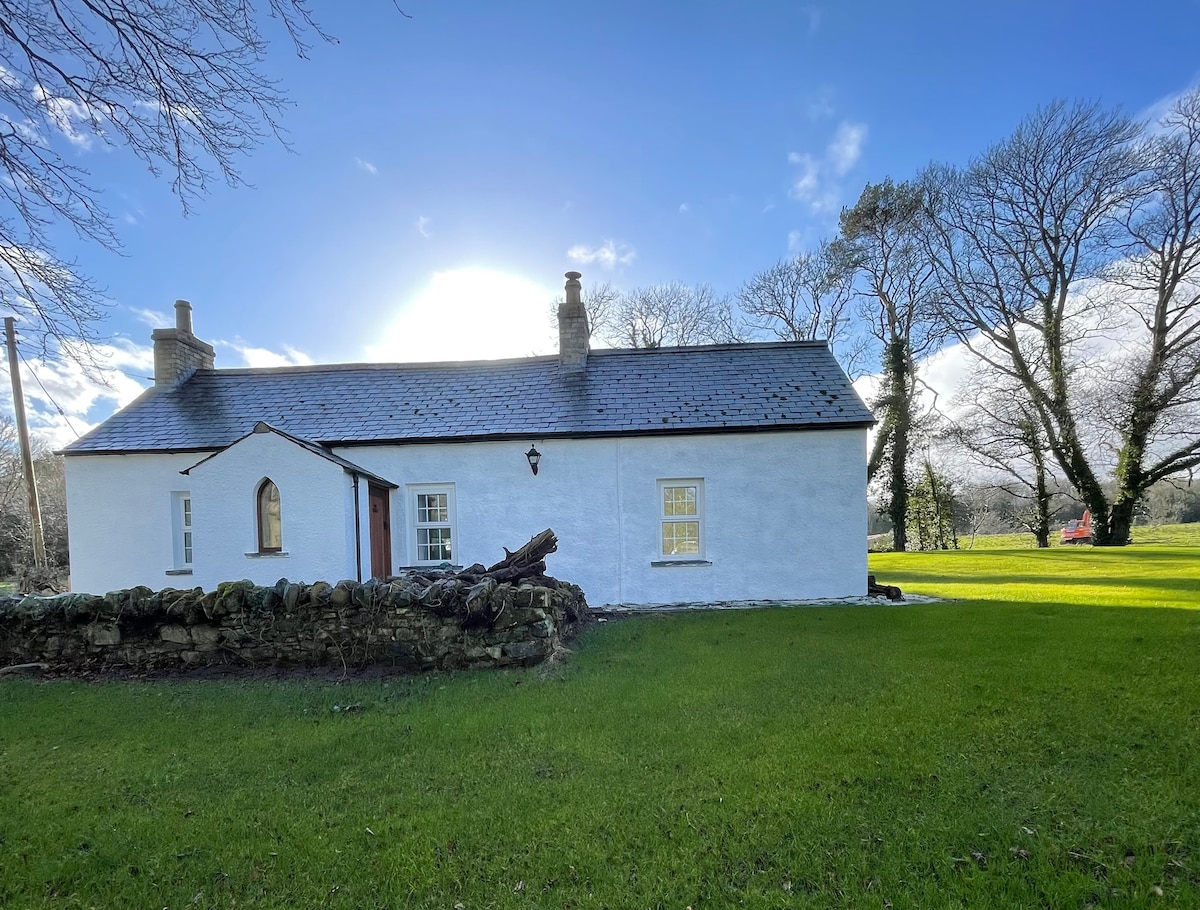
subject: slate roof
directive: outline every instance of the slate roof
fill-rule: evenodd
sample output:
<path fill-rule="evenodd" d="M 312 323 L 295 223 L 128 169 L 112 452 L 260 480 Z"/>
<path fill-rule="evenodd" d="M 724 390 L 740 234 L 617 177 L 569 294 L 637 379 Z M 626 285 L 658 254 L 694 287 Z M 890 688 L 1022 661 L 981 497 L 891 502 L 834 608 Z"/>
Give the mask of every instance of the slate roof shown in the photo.
<path fill-rule="evenodd" d="M 557 356 L 513 360 L 427 364 L 357 364 L 256 369 L 201 370 L 177 387 L 154 387 L 63 451 L 68 455 L 122 452 L 206 451 L 223 447 L 246 435 L 259 420 L 299 438 L 326 445 L 444 442 L 496 439 L 681 434 L 865 427 L 874 419 L 823 342 L 774 343 L 632 350 L 592 350 L 584 374 L 561 374 Z"/>
<path fill-rule="evenodd" d="M 258 421 L 250 432 L 231 443 L 226 448 L 208 455 L 192 466 L 179 472 L 185 475 L 216 457 L 229 448 L 252 435 L 262 433 L 272 433 L 328 461 L 341 467 L 349 474 L 363 476 L 382 485 L 395 489 L 399 486 L 332 452 L 327 447 L 297 437 L 275 428 L 263 421 Z"/>

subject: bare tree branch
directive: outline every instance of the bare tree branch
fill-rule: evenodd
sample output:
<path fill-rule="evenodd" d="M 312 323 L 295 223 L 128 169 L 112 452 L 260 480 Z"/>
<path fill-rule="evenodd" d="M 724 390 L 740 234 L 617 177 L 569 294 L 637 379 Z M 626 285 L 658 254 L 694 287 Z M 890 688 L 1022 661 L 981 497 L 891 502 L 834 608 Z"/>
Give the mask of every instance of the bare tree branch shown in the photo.
<path fill-rule="evenodd" d="M 106 306 L 99 288 L 56 250 L 55 234 L 67 225 L 83 238 L 114 251 L 121 249 L 112 218 L 86 170 L 64 158 L 65 154 L 102 146 L 123 148 L 141 160 L 153 174 L 165 176 L 187 212 L 217 178 L 233 186 L 241 184 L 240 159 L 270 136 L 283 141 L 281 116 L 289 101 L 262 68 L 270 45 L 263 27 L 268 18 L 300 57 L 307 55 L 309 38 L 332 41 L 314 20 L 309 0 L 0 0 L 0 306 L 22 318 L 24 338 L 37 344 L 39 354 L 86 357 L 87 344 L 99 340 L 97 325 Z"/>

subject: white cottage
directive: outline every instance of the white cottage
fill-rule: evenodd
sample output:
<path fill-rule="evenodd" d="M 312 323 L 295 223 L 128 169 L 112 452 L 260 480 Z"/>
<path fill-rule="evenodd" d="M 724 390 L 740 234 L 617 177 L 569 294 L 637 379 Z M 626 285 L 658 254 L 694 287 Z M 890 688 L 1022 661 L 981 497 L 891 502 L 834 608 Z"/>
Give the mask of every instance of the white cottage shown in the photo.
<path fill-rule="evenodd" d="M 549 571 L 582 587 L 592 605 L 859 596 L 866 590 L 866 435 L 873 418 L 822 341 L 590 352 L 578 272 L 568 272 L 558 357 L 432 364 L 365 364 L 217 370 L 212 347 L 193 336 L 190 304 L 177 302 L 177 328 L 154 331 L 156 386 L 65 450 L 72 578 L 75 590 L 98 592 L 141 584 L 152 588 L 204 586 L 246 577 L 258 583 L 385 577 L 408 567 L 492 563 L 548 526 L 561 541 Z"/>

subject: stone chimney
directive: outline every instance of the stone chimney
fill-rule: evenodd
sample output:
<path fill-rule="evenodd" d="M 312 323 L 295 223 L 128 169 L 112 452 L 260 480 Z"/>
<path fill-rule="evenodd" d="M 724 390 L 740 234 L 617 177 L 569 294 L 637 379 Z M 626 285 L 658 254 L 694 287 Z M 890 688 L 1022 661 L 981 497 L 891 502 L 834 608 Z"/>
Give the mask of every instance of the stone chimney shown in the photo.
<path fill-rule="evenodd" d="M 174 305 L 176 312 L 176 325 L 174 329 L 155 329 L 152 333 L 155 369 L 155 386 L 175 386 L 187 379 L 198 369 L 213 369 L 215 360 L 215 352 L 212 346 L 196 338 L 192 331 L 191 304 L 185 300 L 177 300 Z"/>
<path fill-rule="evenodd" d="M 589 346 L 589 330 L 587 313 L 581 299 L 581 272 L 569 271 L 564 274 L 567 279 L 565 286 L 565 300 L 558 309 L 560 371 L 564 373 L 581 373 L 585 371 Z"/>

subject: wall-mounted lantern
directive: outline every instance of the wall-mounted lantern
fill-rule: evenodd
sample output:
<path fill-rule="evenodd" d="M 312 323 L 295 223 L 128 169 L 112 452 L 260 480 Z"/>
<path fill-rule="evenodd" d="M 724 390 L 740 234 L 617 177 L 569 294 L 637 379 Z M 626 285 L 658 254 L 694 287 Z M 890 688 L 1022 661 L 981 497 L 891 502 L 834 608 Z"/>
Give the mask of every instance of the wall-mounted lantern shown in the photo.
<path fill-rule="evenodd" d="M 534 475 L 538 475 L 539 463 L 542 457 L 540 452 L 531 444 L 531 448 L 525 454 L 532 472 Z"/>

